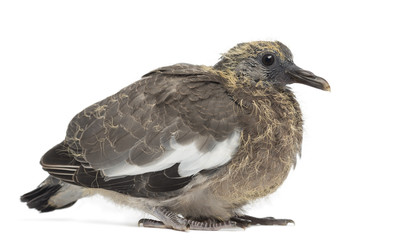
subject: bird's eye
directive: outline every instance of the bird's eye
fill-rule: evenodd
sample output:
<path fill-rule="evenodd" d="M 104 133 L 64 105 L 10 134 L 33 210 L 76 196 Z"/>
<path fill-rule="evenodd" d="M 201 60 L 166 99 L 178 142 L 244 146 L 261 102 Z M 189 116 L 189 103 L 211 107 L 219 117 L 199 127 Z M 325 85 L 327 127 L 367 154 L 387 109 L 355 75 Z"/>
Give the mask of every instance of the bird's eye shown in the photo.
<path fill-rule="evenodd" d="M 262 58 L 262 62 L 265 66 L 269 66 L 273 64 L 275 60 L 275 59 L 274 55 L 270 54 L 265 54 Z"/>

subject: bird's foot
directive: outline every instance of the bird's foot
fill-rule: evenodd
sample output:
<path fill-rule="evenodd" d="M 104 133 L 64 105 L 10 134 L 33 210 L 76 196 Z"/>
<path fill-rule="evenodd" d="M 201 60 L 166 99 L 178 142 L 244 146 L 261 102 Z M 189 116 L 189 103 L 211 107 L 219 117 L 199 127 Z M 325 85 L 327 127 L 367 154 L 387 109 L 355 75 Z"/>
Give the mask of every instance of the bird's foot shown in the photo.
<path fill-rule="evenodd" d="M 143 219 L 139 220 L 138 225 L 142 225 L 143 227 L 162 228 L 172 229 L 181 231 L 194 230 L 206 230 L 211 231 L 223 229 L 228 228 L 233 228 L 237 226 L 236 222 L 231 220 L 225 221 L 216 220 L 210 219 L 206 219 L 201 221 L 184 218 L 172 212 L 165 208 L 161 207 L 154 208 L 153 214 L 162 221 L 153 220 L 149 219 Z"/>
<path fill-rule="evenodd" d="M 285 226 L 289 224 L 295 224 L 293 220 L 289 219 L 276 219 L 272 217 L 258 218 L 246 215 L 241 215 L 243 216 L 237 216 L 233 217 L 229 220 L 236 222 L 236 226 L 244 228 L 254 225 L 280 225 Z"/>
<path fill-rule="evenodd" d="M 161 228 L 179 230 L 183 231 L 192 230 L 204 230 L 213 231 L 228 228 L 233 228 L 237 226 L 237 223 L 233 221 L 218 221 L 212 220 L 198 221 L 186 219 L 185 224 L 169 226 L 160 221 L 149 219 L 140 219 L 138 223 L 139 226 L 155 228 Z"/>
<path fill-rule="evenodd" d="M 294 221 L 289 219 L 276 219 L 272 217 L 260 218 L 256 218 L 251 216 L 245 215 L 237 216 L 233 217 L 226 221 L 217 220 L 208 218 L 208 219 L 197 220 L 195 219 L 185 218 L 173 212 L 166 208 L 162 207 L 157 207 L 153 209 L 152 214 L 157 217 L 161 221 L 149 219 L 143 219 L 139 220 L 138 224 L 139 226 L 155 228 L 161 228 L 172 229 L 181 231 L 194 230 L 207 230 L 211 231 L 229 228 L 233 228 L 238 227 L 245 228 L 254 225 L 283 225 L 294 224 Z"/>

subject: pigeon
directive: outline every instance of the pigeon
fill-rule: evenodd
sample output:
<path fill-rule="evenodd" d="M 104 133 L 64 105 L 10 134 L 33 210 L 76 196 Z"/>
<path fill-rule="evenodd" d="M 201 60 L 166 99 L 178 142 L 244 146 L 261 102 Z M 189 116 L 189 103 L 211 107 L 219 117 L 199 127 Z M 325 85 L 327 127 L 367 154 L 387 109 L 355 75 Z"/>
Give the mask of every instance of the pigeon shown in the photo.
<path fill-rule="evenodd" d="M 41 212 L 47 212 L 72 206 L 79 199 L 97 194 L 103 195 L 119 204 L 138 209 L 151 215 L 157 219 L 140 219 L 139 226 L 180 230 L 217 230 L 227 228 L 243 228 L 253 225 L 287 225 L 294 222 L 289 219 L 276 219 L 271 217 L 257 218 L 244 214 L 243 207 L 255 200 L 273 193 L 284 181 L 300 156 L 303 134 L 303 120 L 300 107 L 289 85 L 298 83 L 329 92 L 331 87 L 326 80 L 294 65 L 292 52 L 280 41 L 252 41 L 238 44 L 222 55 L 218 63 L 213 66 L 194 65 L 182 63 L 159 68 L 146 74 L 140 79 L 111 96 L 88 107 L 76 115 L 68 125 L 65 139 L 44 154 L 40 163 L 49 176 L 36 189 L 21 196 L 21 201 Z"/>

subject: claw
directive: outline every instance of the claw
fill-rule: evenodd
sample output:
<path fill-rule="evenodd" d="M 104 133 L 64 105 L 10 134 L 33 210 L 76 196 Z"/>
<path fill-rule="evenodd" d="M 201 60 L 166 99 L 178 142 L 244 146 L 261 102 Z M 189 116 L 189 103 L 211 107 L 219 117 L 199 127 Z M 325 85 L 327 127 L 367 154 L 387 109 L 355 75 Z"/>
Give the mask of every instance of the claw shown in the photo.
<path fill-rule="evenodd" d="M 143 218 L 138 221 L 138 225 L 140 228 L 141 224 L 143 227 L 158 228 L 168 228 L 163 222 L 155 220 L 149 219 L 147 219 Z"/>

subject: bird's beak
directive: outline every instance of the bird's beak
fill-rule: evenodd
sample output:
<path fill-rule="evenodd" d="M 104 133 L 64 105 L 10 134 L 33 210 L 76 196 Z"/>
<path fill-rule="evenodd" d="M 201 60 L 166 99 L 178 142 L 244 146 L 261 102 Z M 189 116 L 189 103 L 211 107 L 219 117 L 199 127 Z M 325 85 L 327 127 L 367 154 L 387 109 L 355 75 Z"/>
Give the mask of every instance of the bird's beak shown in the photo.
<path fill-rule="evenodd" d="M 311 72 L 304 70 L 293 64 L 291 65 L 290 65 L 286 71 L 286 72 L 292 80 L 292 82 L 304 84 L 312 87 L 320 89 L 325 91 L 329 91 L 331 90 L 330 86 L 326 80 L 320 77 L 315 75 Z"/>

